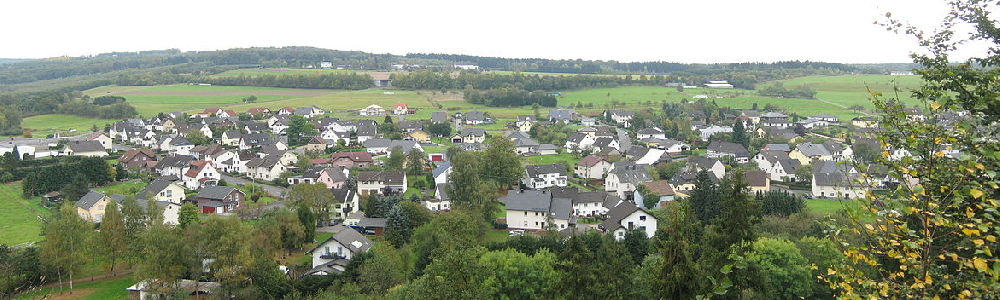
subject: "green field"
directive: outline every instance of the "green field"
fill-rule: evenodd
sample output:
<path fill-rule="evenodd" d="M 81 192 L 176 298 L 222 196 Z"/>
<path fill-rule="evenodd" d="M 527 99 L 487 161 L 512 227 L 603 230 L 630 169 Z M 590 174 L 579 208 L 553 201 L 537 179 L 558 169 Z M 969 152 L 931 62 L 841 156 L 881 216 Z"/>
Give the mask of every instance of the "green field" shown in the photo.
<path fill-rule="evenodd" d="M 23 119 L 21 125 L 24 130 L 32 132 L 33 136 L 41 137 L 58 132 L 68 135 L 75 135 L 90 132 L 93 126 L 96 124 L 99 130 L 103 130 L 105 125 L 115 122 L 110 120 L 69 115 L 41 115 L 39 116 L 34 116 Z M 69 133 L 75 128 L 76 133 Z"/>
<path fill-rule="evenodd" d="M 104 187 L 92 189 L 109 196 L 114 194 L 128 196 L 133 195 L 137 193 L 143 189 L 147 185 L 141 181 L 136 180 L 132 181 L 128 181 L 112 184 Z"/>
<path fill-rule="evenodd" d="M 122 87 L 116 86 L 100 87 L 85 91 L 84 94 L 93 97 L 105 95 L 116 95 L 125 97 L 129 103 L 135 106 L 140 115 L 151 116 L 161 112 L 184 111 L 199 111 L 211 107 L 227 107 L 243 103 L 242 99 L 252 95 L 258 98 L 256 103 L 244 106 L 248 108 L 253 107 L 260 107 L 279 108 L 283 105 L 271 105 L 284 100 L 308 98 L 342 92 L 338 90 L 278 88 L 235 86 L 204 86 L 180 84 L 176 85 L 140 87 Z"/>
<path fill-rule="evenodd" d="M 13 299 L 78 299 L 83 300 L 126 299 L 128 296 L 126 289 L 134 284 L 135 280 L 133 276 L 129 275 L 92 282 L 83 282 L 74 284 L 74 291 L 72 295 L 69 294 L 68 285 L 65 285 L 62 293 L 60 295 L 59 286 L 51 287 L 20 295 Z"/>
<path fill-rule="evenodd" d="M 910 105 L 918 103 L 911 97 L 910 90 L 917 88 L 923 82 L 920 76 L 862 75 L 843 75 L 841 76 L 814 76 L 804 77 L 783 81 L 786 87 L 801 85 L 807 85 L 818 92 L 815 97 L 847 106 L 859 104 L 867 108 L 873 108 L 866 86 L 873 91 L 882 93 L 888 98 L 897 98 L 894 90 L 895 86 L 901 89 L 898 95 L 899 99 Z"/>
<path fill-rule="evenodd" d="M 14 245 L 27 242 L 36 242 L 44 239 L 40 235 L 42 223 L 37 216 L 47 217 L 51 214 L 49 210 L 42 207 L 38 204 L 37 199 L 30 199 L 26 200 L 21 197 L 21 188 L 20 183 L 12 183 L 8 184 L 0 185 L 0 207 L 4 208 L 0 210 L 0 233 L 0 244 Z"/>
<path fill-rule="evenodd" d="M 371 89 L 373 90 L 347 91 L 343 90 L 310 97 L 302 97 L 285 100 L 269 102 L 258 102 L 254 104 L 244 104 L 227 107 L 238 112 L 255 107 L 267 107 L 273 109 L 279 109 L 286 106 L 291 107 L 300 107 L 313 105 L 335 113 L 344 113 L 346 117 L 352 115 L 358 119 L 357 111 L 375 103 L 390 111 L 395 103 L 406 103 L 410 108 L 429 109 L 434 108 L 427 99 L 413 91 Z"/>
<path fill-rule="evenodd" d="M 809 212 L 825 215 L 830 214 L 835 214 L 844 211 L 844 207 L 856 208 L 858 205 L 856 201 L 850 200 L 846 200 L 840 201 L 836 200 L 814 199 L 806 199 L 805 202 Z"/>
<path fill-rule="evenodd" d="M 616 100 L 620 103 L 627 103 L 632 104 L 640 101 L 644 105 L 648 100 L 658 106 L 661 101 L 666 101 L 675 102 L 688 97 L 682 94 L 677 92 L 675 88 L 671 88 L 654 86 L 623 86 L 619 87 L 586 89 L 580 90 L 560 91 L 563 95 L 556 98 L 558 105 L 563 106 L 574 105 L 578 103 L 586 104 L 590 103 L 603 108 L 604 104 L 609 104 Z"/>

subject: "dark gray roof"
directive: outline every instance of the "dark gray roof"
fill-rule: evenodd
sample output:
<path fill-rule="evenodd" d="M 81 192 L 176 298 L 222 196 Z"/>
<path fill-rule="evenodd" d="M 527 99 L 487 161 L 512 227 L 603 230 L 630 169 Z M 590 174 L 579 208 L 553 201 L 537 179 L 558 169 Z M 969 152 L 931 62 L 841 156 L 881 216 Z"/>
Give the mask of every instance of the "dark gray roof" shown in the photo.
<path fill-rule="evenodd" d="M 102 152 L 106 150 L 99 141 L 95 141 L 71 141 L 67 142 L 65 146 L 74 152 L 96 152 L 94 151 Z"/>
<path fill-rule="evenodd" d="M 247 123 L 245 127 L 246 127 L 248 131 L 253 132 L 260 132 L 270 130 L 268 125 L 266 123 L 260 122 L 249 122 L 251 123 Z"/>
<path fill-rule="evenodd" d="M 447 112 L 441 111 L 435 111 L 437 112 L 432 112 L 431 117 L 431 121 L 436 123 L 440 123 L 447 122 L 448 114 Z"/>
<path fill-rule="evenodd" d="M 785 152 L 791 151 L 790 147 L 786 144 L 767 144 L 764 146 L 770 150 L 784 151 Z"/>
<path fill-rule="evenodd" d="M 356 192 L 352 189 L 345 187 L 340 188 L 335 188 L 331 189 L 331 193 L 333 197 L 337 202 L 342 203 L 346 203 L 350 201 L 354 196 Z"/>
<path fill-rule="evenodd" d="M 435 193 L 437 193 L 437 198 L 439 198 L 443 200 L 448 200 L 450 199 L 448 195 L 447 196 L 447 191 L 446 186 L 449 184 L 445 183 L 440 183 L 436 185 Z"/>
<path fill-rule="evenodd" d="M 174 182 L 170 181 L 157 179 L 147 185 L 144 189 L 137 193 L 135 197 L 138 199 L 149 199 L 155 197 L 147 197 L 150 195 L 155 195 L 162 191 Z"/>
<path fill-rule="evenodd" d="M 553 198 L 552 193 L 544 190 L 540 191 L 534 190 L 510 190 L 507 195 L 500 200 L 506 204 L 506 209 L 510 210 L 531 211 L 549 213 L 553 218 L 560 219 L 568 219 L 572 210 L 572 200 L 568 198 Z"/>
<path fill-rule="evenodd" d="M 557 173 L 561 176 L 566 176 L 566 170 L 565 165 L 557 163 L 553 164 L 539 165 L 529 165 L 524 167 L 529 177 L 534 178 L 541 174 L 546 174 Z"/>
<path fill-rule="evenodd" d="M 386 218 L 363 218 L 358 221 L 358 226 L 365 227 L 385 227 L 386 225 Z"/>
<path fill-rule="evenodd" d="M 474 137 L 483 136 L 486 134 L 486 130 L 481 128 L 463 128 L 460 134 L 463 137 L 476 136 Z"/>
<path fill-rule="evenodd" d="M 227 130 L 229 131 L 225 131 L 224 134 L 225 136 L 231 139 L 239 139 L 244 134 L 240 131 L 236 130 Z"/>
<path fill-rule="evenodd" d="M 833 154 L 822 144 L 803 143 L 796 145 L 796 149 L 800 151 L 803 154 L 807 156 L 820 156 L 829 155 Z"/>
<path fill-rule="evenodd" d="M 663 134 L 664 132 L 665 131 L 658 129 L 660 128 L 653 127 L 651 128 L 644 128 L 638 131 L 637 133 L 640 134 L 646 134 L 650 135 L 657 134 Z"/>
<path fill-rule="evenodd" d="M 171 156 L 167 156 L 162 159 L 157 163 L 156 168 L 161 169 L 169 167 L 183 167 L 187 166 L 190 162 L 194 160 L 194 157 L 189 155 L 173 155 Z"/>
<path fill-rule="evenodd" d="M 221 200 L 231 193 L 236 189 L 232 187 L 224 186 L 208 186 L 202 188 L 198 193 L 196 197 L 200 198 Z"/>
<path fill-rule="evenodd" d="M 514 146 L 517 147 L 533 147 L 541 145 L 536 141 L 532 139 L 528 138 L 519 138 L 514 140 Z"/>
<path fill-rule="evenodd" d="M 347 177 L 342 171 L 339 167 L 332 167 L 330 168 L 323 168 L 322 171 L 324 171 L 328 173 L 332 181 L 337 182 L 341 181 L 345 181 L 348 179 Z M 317 179 L 319 176 L 319 172 L 317 172 Z"/>
<path fill-rule="evenodd" d="M 374 139 L 369 139 L 362 143 L 363 146 L 367 148 L 379 148 L 386 147 L 386 148 L 390 145 L 391 141 L 392 140 L 381 138 L 372 138 Z"/>
<path fill-rule="evenodd" d="M 464 118 L 467 120 L 473 120 L 482 121 L 486 120 L 485 113 L 481 111 L 477 111 L 473 110 L 468 112 L 464 114 Z"/>
<path fill-rule="evenodd" d="M 404 173 L 400 171 L 363 171 L 358 173 L 357 178 L 358 181 L 375 181 L 384 182 L 388 185 L 402 185 L 405 177 Z"/>
<path fill-rule="evenodd" d="M 622 201 L 608 211 L 608 218 L 598 226 L 608 231 L 612 231 L 622 227 L 621 222 L 623 219 L 636 212 L 641 210 L 645 212 L 645 210 L 628 201 Z"/>
<path fill-rule="evenodd" d="M 633 162 L 613 162 L 613 169 L 609 172 L 616 175 L 621 183 L 629 183 L 636 184 L 652 180 L 652 178 L 644 166 L 638 166 Z"/>
<path fill-rule="evenodd" d="M 746 148 L 739 144 L 721 141 L 716 140 L 711 143 L 708 147 L 708 151 L 713 151 L 721 153 L 732 154 L 738 157 L 749 157 L 750 155 L 749 151 Z"/>
<path fill-rule="evenodd" d="M 432 171 L 432 177 L 436 177 L 445 172 L 449 169 L 451 168 L 451 162 L 449 161 L 445 161 L 440 164 L 433 170 Z"/>
<path fill-rule="evenodd" d="M 698 157 L 696 158 L 689 159 L 689 162 L 698 168 L 705 169 L 709 169 L 713 167 L 720 160 L 713 158 Z"/>
<path fill-rule="evenodd" d="M 514 130 L 516 131 L 509 131 L 505 133 L 504 134 L 505 137 L 512 139 L 522 139 L 526 138 L 530 139 L 530 137 L 527 133 Z"/>
<path fill-rule="evenodd" d="M 106 197 L 104 194 L 92 190 L 78 200 L 75 204 L 78 207 L 89 210 L 98 202 Z"/>
<path fill-rule="evenodd" d="M 555 109 L 549 111 L 549 118 L 552 120 L 570 120 L 578 113 L 573 109 Z"/>
<path fill-rule="evenodd" d="M 605 112 L 609 114 L 621 116 L 630 117 L 635 115 L 635 112 L 630 110 L 612 109 Z"/>
<path fill-rule="evenodd" d="M 407 154 L 416 147 L 418 141 L 410 140 L 392 140 L 389 144 L 387 148 L 388 151 L 392 151 L 393 149 L 400 148 L 403 154 Z"/>
<path fill-rule="evenodd" d="M 374 136 L 377 132 L 377 127 L 374 125 L 369 124 L 365 124 L 357 127 L 356 132 L 357 136 Z"/>

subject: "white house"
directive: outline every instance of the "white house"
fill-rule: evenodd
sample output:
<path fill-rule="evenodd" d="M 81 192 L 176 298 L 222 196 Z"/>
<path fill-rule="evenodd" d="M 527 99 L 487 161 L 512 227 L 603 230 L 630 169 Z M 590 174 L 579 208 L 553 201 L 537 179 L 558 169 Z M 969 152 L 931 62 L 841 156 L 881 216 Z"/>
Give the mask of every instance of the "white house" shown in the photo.
<path fill-rule="evenodd" d="M 858 171 L 853 165 L 847 164 L 839 164 L 835 162 L 827 161 L 816 161 L 813 166 L 812 191 L 813 195 L 817 197 L 830 198 L 843 198 L 854 199 L 864 197 L 869 188 L 866 183 L 861 180 L 861 176 Z"/>
<path fill-rule="evenodd" d="M 374 104 L 372 104 L 363 109 L 360 110 L 359 113 L 360 116 L 383 116 L 386 114 L 386 110 L 382 107 L 378 105 Z"/>
<path fill-rule="evenodd" d="M 578 177 L 592 179 L 603 179 L 609 168 L 611 167 L 611 163 L 596 155 L 591 155 L 586 157 L 585 157 L 576 163 L 575 172 Z"/>
<path fill-rule="evenodd" d="M 343 272 L 349 261 L 360 253 L 366 252 L 372 247 L 373 243 L 359 232 L 347 226 L 336 226 L 334 235 L 319 244 L 314 248 L 306 252 L 312 256 L 312 263 L 313 269 L 305 273 L 312 275 L 325 275 L 336 274 Z"/>
<path fill-rule="evenodd" d="M 567 172 L 564 165 L 557 163 L 556 164 L 538 165 L 531 165 L 525 166 L 525 177 L 523 177 L 521 181 L 526 187 L 534 189 L 542 189 L 555 186 L 566 187 L 568 182 Z"/>
<path fill-rule="evenodd" d="M 645 207 L 645 202 L 646 200 L 642 194 L 637 190 L 634 195 L 634 201 L 637 206 L 644 207 L 648 209 L 657 208 L 670 201 L 673 201 L 675 197 L 675 193 L 670 183 L 664 179 L 659 181 L 654 181 L 646 182 L 642 184 L 657 198 L 656 203 L 653 207 Z"/>
<path fill-rule="evenodd" d="M 635 229 L 640 230 L 645 233 L 647 238 L 653 237 L 657 228 L 657 221 L 654 216 L 644 209 L 637 206 L 629 201 L 621 201 L 609 211 L 607 219 L 598 226 L 608 234 L 612 234 L 617 241 L 623 240 L 627 231 Z"/>
<path fill-rule="evenodd" d="M 619 198 L 627 200 L 633 197 L 638 185 L 644 182 L 652 181 L 652 178 L 645 167 L 637 165 L 633 162 L 618 162 L 614 163 L 605 180 L 605 192 L 616 194 Z"/>
<path fill-rule="evenodd" d="M 572 200 L 568 198 L 553 198 L 551 192 L 544 190 L 511 190 L 500 200 L 506 205 L 507 217 L 507 223 L 510 228 L 534 230 L 551 229 L 560 230 L 568 228 L 572 210 Z"/>

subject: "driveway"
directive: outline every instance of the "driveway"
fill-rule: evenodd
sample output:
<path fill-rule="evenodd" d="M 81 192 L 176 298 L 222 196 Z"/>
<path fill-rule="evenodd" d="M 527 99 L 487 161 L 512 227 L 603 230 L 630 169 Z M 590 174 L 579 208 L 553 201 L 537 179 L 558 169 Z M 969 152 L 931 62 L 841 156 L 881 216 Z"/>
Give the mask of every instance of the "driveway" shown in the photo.
<path fill-rule="evenodd" d="M 239 184 L 237 185 L 254 184 L 260 186 L 269 194 L 277 198 L 282 199 L 286 196 L 286 188 L 265 184 L 262 182 L 253 182 L 240 178 L 230 176 L 226 175 L 221 175 L 221 178 L 225 180 L 228 184 Z"/>
<path fill-rule="evenodd" d="M 627 131 L 621 128 L 617 127 L 615 127 L 618 137 L 618 141 L 622 150 L 623 155 L 624 154 L 631 149 L 631 146 L 632 142 L 628 135 Z"/>

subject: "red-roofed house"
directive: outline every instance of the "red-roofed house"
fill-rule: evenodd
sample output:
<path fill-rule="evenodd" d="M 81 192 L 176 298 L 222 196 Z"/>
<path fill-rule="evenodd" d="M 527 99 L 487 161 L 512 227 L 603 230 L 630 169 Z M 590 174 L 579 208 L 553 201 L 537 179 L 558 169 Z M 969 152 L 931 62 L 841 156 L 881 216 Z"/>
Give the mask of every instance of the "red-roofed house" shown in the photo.
<path fill-rule="evenodd" d="M 333 153 L 329 161 L 332 166 L 338 166 L 346 168 L 351 168 L 358 167 L 363 168 L 373 166 L 373 161 L 372 156 L 368 152 L 362 151 L 357 151 L 355 152 L 339 152 Z"/>
<path fill-rule="evenodd" d="M 402 103 L 396 103 L 394 106 L 393 110 L 394 114 L 399 115 L 406 115 L 408 110 L 407 105 L 408 104 Z"/>
<path fill-rule="evenodd" d="M 594 179 L 602 179 L 606 175 L 607 171 L 611 167 L 611 163 L 596 155 L 590 155 L 577 162 L 575 169 L 575 173 L 580 177 Z"/>
<path fill-rule="evenodd" d="M 222 110 L 220 109 L 216 114 L 216 116 L 221 118 L 230 117 L 238 117 L 238 114 L 233 110 Z"/>
<path fill-rule="evenodd" d="M 252 108 L 248 110 L 248 114 L 253 115 L 265 114 L 269 114 L 271 113 L 270 109 L 264 107 L 261 107 L 257 108 Z"/>
<path fill-rule="evenodd" d="M 147 162 L 158 160 L 153 150 L 149 149 L 134 149 L 128 151 L 117 159 L 125 168 L 133 171 L 138 170 L 144 172 L 150 171 L 151 170 L 146 168 L 150 165 Z"/>
<path fill-rule="evenodd" d="M 221 175 L 216 169 L 212 163 L 208 161 L 192 161 L 185 170 L 184 173 L 183 180 L 185 187 L 191 190 L 196 190 L 204 186 L 215 185 L 221 177 Z"/>

